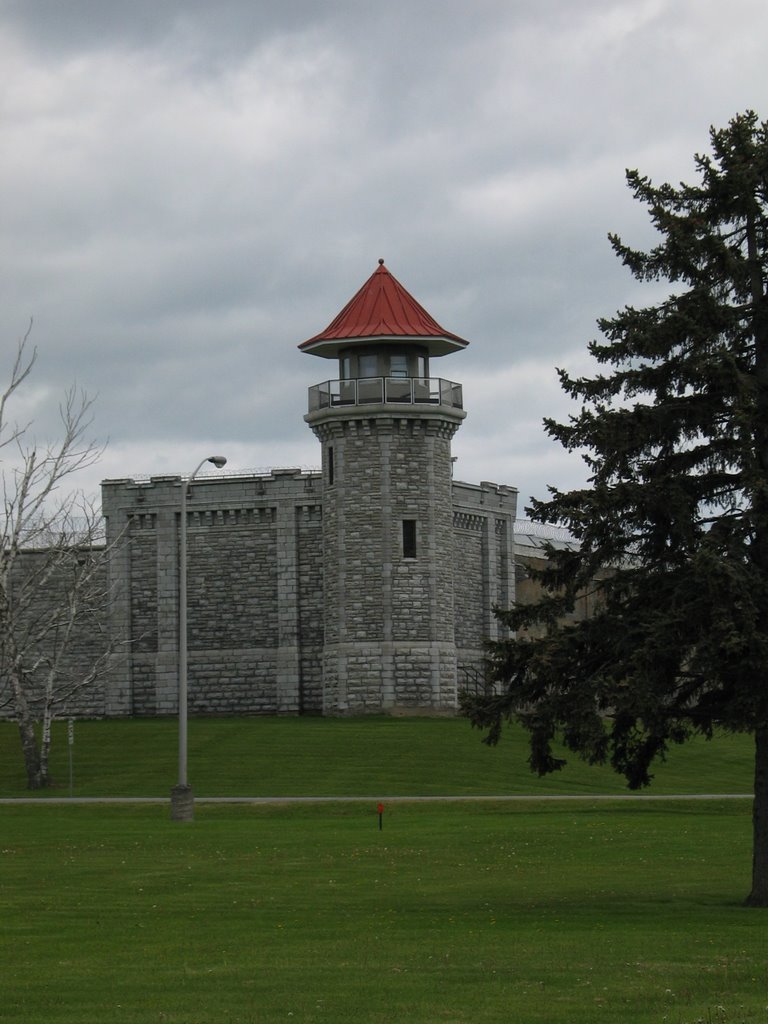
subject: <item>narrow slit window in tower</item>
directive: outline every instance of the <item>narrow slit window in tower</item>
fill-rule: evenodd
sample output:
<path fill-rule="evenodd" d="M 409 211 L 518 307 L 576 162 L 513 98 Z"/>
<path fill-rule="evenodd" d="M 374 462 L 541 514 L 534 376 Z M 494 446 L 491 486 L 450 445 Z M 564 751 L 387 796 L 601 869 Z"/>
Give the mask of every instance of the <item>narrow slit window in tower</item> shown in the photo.
<path fill-rule="evenodd" d="M 410 559 L 415 559 L 417 555 L 416 520 L 410 519 L 404 519 L 402 522 L 402 535 L 403 557 Z"/>
<path fill-rule="evenodd" d="M 329 486 L 334 485 L 335 471 L 334 451 L 333 447 L 328 447 L 328 459 L 327 463 L 328 471 L 328 482 Z"/>

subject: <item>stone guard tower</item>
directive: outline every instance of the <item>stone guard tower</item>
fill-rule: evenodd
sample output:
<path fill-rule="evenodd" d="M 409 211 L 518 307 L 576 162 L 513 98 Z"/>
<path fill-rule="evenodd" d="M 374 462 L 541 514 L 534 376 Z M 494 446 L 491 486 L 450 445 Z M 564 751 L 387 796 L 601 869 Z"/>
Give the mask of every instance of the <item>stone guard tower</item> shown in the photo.
<path fill-rule="evenodd" d="M 457 659 L 454 621 L 454 548 L 451 439 L 465 417 L 461 385 L 431 374 L 430 360 L 464 349 L 469 342 L 444 330 L 403 287 L 380 261 L 377 270 L 324 331 L 299 345 L 302 352 L 338 361 L 338 377 L 310 387 L 306 421 L 322 444 L 324 609 L 323 712 L 341 714 L 420 708 L 456 709 Z"/>

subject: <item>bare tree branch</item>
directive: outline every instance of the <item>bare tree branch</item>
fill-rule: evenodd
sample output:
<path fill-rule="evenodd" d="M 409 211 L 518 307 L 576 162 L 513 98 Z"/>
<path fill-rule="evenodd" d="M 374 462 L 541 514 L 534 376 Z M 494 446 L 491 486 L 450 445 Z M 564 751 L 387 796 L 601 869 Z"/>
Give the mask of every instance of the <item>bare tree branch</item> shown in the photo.
<path fill-rule="evenodd" d="M 10 415 L 11 403 L 35 366 L 36 349 L 28 350 L 31 325 L 19 343 L 7 386 L 0 396 L 0 452 L 13 453 L 11 459 L 0 461 L 2 512 L 0 519 L 0 708 L 10 709 L 18 724 L 29 788 L 49 785 L 49 758 L 52 719 L 74 696 L 88 689 L 103 673 L 114 649 L 103 628 L 103 614 L 110 601 L 107 561 L 109 548 L 97 542 L 103 534 L 99 511 L 77 491 L 65 489 L 73 475 L 97 462 L 104 448 L 89 438 L 93 419 L 91 398 L 79 387 L 68 388 L 59 407 L 60 438 L 40 446 L 32 434 L 31 423 L 19 426 Z M 89 633 L 85 650 L 77 649 L 87 629 Z M 42 724 L 39 737 L 35 730 L 35 722 Z"/>

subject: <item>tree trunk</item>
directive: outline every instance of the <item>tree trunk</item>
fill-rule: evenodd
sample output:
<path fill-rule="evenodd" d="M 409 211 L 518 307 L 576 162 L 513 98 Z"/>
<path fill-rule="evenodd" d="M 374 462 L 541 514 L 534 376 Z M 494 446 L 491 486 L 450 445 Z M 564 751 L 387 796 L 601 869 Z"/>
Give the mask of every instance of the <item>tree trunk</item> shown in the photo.
<path fill-rule="evenodd" d="M 27 779 L 27 788 L 33 790 L 44 788 L 50 785 L 47 754 L 44 762 L 41 758 L 41 749 L 35 731 L 35 721 L 27 696 L 24 679 L 15 666 L 9 673 L 22 750 L 25 771 Z"/>
<path fill-rule="evenodd" d="M 753 814 L 753 858 L 752 889 L 746 901 L 747 906 L 768 907 L 768 726 L 757 727 L 755 735 L 755 772 Z"/>
<path fill-rule="evenodd" d="M 18 725 L 27 780 L 27 788 L 32 790 L 44 788 L 49 785 L 48 774 L 41 763 L 40 752 L 34 728 L 34 723 L 27 718 L 19 719 Z"/>
<path fill-rule="evenodd" d="M 41 787 L 50 785 L 51 781 L 50 776 L 50 753 L 52 722 L 53 716 L 50 706 L 46 704 L 43 715 L 39 748 L 39 759 L 40 769 Z"/>

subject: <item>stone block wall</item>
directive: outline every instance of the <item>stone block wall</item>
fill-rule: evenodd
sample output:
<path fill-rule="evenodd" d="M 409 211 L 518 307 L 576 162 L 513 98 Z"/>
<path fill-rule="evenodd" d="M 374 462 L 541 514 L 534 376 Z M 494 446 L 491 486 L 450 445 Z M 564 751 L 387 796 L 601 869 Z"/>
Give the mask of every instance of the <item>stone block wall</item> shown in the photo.
<path fill-rule="evenodd" d="M 187 510 L 188 677 L 190 713 L 227 714 L 294 713 L 319 709 L 319 648 L 322 642 L 317 623 L 322 600 L 319 475 L 292 470 L 262 476 L 197 478 L 190 484 Z M 178 544 L 181 492 L 181 478 L 156 477 L 148 481 L 106 481 L 103 486 L 103 502 L 109 541 L 116 545 L 111 565 L 118 593 L 112 607 L 112 630 L 127 640 L 131 655 L 113 665 L 108 713 L 171 714 L 177 710 L 178 662 Z"/>
<path fill-rule="evenodd" d="M 322 506 L 318 504 L 298 506 L 295 511 L 298 610 L 298 629 L 300 640 L 299 662 L 300 686 L 300 712 L 318 714 L 322 711 L 323 697 L 322 659 L 324 636 L 323 616 L 324 600 L 324 586 L 323 555 L 321 539 L 322 527 Z"/>
<path fill-rule="evenodd" d="M 477 485 L 454 482 L 452 508 L 453 512 L 456 620 L 456 638 L 458 669 L 458 687 L 474 688 L 482 681 L 486 641 L 506 638 L 510 633 L 499 624 L 493 612 L 494 607 L 510 608 L 516 600 L 515 577 L 514 525 L 517 505 L 517 490 L 487 481 Z"/>
<path fill-rule="evenodd" d="M 471 485 L 450 480 L 450 429 L 402 417 L 330 430 L 323 440 L 324 475 L 293 470 L 250 476 L 197 478 L 187 501 L 189 704 L 191 714 L 360 713 L 402 709 L 439 711 L 455 707 L 458 688 L 473 683 L 481 672 L 485 638 L 500 635 L 492 606 L 508 607 L 515 599 L 513 535 L 516 491 L 488 483 Z M 118 643 L 108 671 L 95 686 L 69 703 L 65 713 L 99 716 L 176 714 L 178 667 L 178 545 L 181 481 L 177 476 L 104 482 L 103 509 L 107 521 L 109 606 L 102 607 L 100 627 L 80 631 L 67 671 L 80 674 L 105 649 L 102 628 Z M 416 558 L 403 557 L 402 519 L 416 522 Z M 328 484 L 328 447 L 335 447 L 334 484 Z"/>
<path fill-rule="evenodd" d="M 16 560 L 11 575 L 11 616 L 16 619 L 15 635 L 22 657 L 22 664 L 31 684 L 29 691 L 33 710 L 40 708 L 46 677 L 53 662 L 58 662 L 54 685 L 55 717 L 64 718 L 74 715 L 101 717 L 105 714 L 105 678 L 107 666 L 104 660 L 109 648 L 106 601 L 108 585 L 107 570 L 103 547 L 88 549 L 74 548 L 53 553 L 42 550 L 22 551 Z M 79 608 L 68 643 L 62 649 L 60 640 L 65 627 L 73 576 L 83 565 L 91 576 L 89 584 L 82 588 Z M 14 717 L 10 681 L 0 674 L 0 717 Z M 95 669 L 100 669 L 93 681 L 88 681 Z"/>

